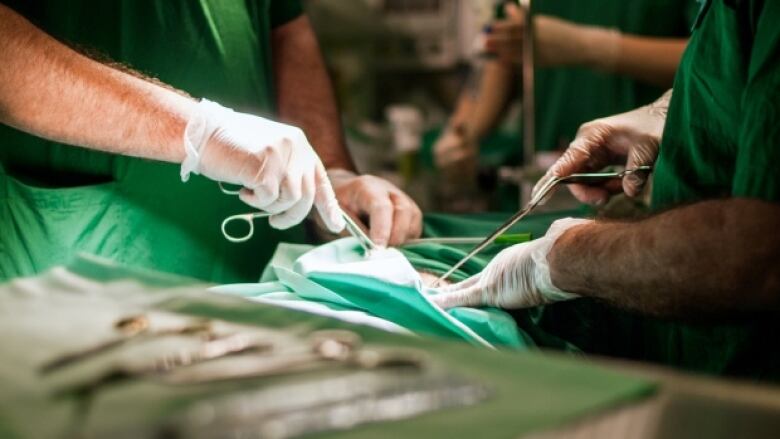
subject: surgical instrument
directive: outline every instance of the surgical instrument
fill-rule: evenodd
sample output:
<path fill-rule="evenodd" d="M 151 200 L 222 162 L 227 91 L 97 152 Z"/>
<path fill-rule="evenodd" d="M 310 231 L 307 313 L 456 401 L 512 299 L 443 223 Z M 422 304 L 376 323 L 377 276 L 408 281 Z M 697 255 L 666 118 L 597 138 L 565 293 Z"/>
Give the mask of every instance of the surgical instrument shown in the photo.
<path fill-rule="evenodd" d="M 542 202 L 555 186 L 559 184 L 576 184 L 597 185 L 613 179 L 621 179 L 626 176 L 635 173 L 648 173 L 652 171 L 652 166 L 641 166 L 633 169 L 628 169 L 618 172 L 579 173 L 561 177 L 557 177 L 546 183 L 528 203 L 525 207 L 511 217 L 480 243 L 471 250 L 468 254 L 434 282 L 431 287 L 437 287 L 440 282 L 446 279 L 470 259 L 479 253 L 532 211 Z"/>
<path fill-rule="evenodd" d="M 441 237 L 421 238 L 409 240 L 403 244 L 403 247 L 424 244 L 460 245 L 472 245 L 481 243 L 486 238 L 482 236 L 475 237 Z M 531 233 L 513 233 L 499 236 L 494 242 L 496 244 L 510 245 L 525 242 L 531 239 Z"/>
<path fill-rule="evenodd" d="M 40 373 L 45 374 L 50 373 L 72 364 L 121 346 L 135 339 L 142 337 L 148 338 L 175 335 L 183 335 L 202 334 L 210 336 L 212 328 L 211 322 L 203 320 L 198 320 L 174 327 L 152 330 L 149 317 L 142 314 L 121 318 L 113 326 L 121 333 L 118 337 L 79 351 L 67 353 L 44 364 L 40 369 Z"/>
<path fill-rule="evenodd" d="M 315 371 L 326 368 L 333 364 L 361 369 L 422 369 L 425 361 L 422 352 L 410 350 L 379 351 L 361 348 L 361 337 L 354 332 L 343 330 L 321 330 L 312 333 L 304 350 L 295 350 L 291 352 L 272 355 L 237 357 L 229 364 L 225 364 L 212 370 L 181 370 L 167 376 L 160 377 L 164 383 L 177 385 L 206 383 L 231 380 L 264 378 Z"/>
<path fill-rule="evenodd" d="M 396 421 L 448 408 L 471 406 L 489 398 L 493 392 L 481 383 L 439 370 L 432 370 L 422 373 L 391 370 L 358 371 L 335 376 L 319 377 L 259 387 L 194 404 L 160 427 L 164 434 L 149 435 L 194 438 L 235 437 L 283 439 L 320 434 L 329 431 L 351 429 L 363 424 L 384 421 Z"/>
<path fill-rule="evenodd" d="M 96 391 L 108 385 L 146 377 L 168 373 L 178 368 L 190 366 L 234 355 L 252 352 L 266 352 L 274 349 L 274 344 L 267 340 L 259 340 L 249 334 L 238 333 L 208 340 L 193 350 L 177 350 L 152 360 L 152 363 L 133 366 L 119 365 L 109 370 L 96 378 L 62 390 L 58 394 L 63 395 L 68 394 L 85 395 Z"/>
<path fill-rule="evenodd" d="M 272 216 L 272 213 L 262 212 L 254 212 L 252 213 L 238 214 L 229 216 L 224 219 L 221 224 L 221 230 L 225 238 L 230 242 L 237 243 L 248 241 L 254 235 L 254 220 L 260 218 L 266 218 Z M 346 224 L 346 229 L 352 236 L 356 238 L 363 249 L 367 252 L 377 249 L 377 246 L 355 221 L 351 217 L 351 216 L 342 210 L 341 214 Z M 236 221 L 245 222 L 248 226 L 247 232 L 242 235 L 235 235 L 230 233 L 227 229 L 229 224 Z M 241 189 L 228 189 L 219 181 L 219 188 L 224 194 L 231 195 L 238 195 Z"/>

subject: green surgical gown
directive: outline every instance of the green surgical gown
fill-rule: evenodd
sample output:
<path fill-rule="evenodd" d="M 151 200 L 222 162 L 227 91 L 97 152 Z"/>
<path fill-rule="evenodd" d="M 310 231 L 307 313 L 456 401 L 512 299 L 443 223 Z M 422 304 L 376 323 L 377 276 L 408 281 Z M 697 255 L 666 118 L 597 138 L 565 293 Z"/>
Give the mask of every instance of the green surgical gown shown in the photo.
<path fill-rule="evenodd" d="M 657 210 L 705 199 L 728 197 L 752 198 L 772 202 L 780 202 L 780 95 L 780 1 L 756 0 L 736 1 L 713 0 L 705 2 L 677 75 L 654 179 L 653 204 Z M 589 352 L 627 357 L 670 365 L 696 372 L 780 381 L 780 356 L 772 341 L 780 329 L 776 321 L 759 318 L 731 325 L 683 324 L 658 320 L 616 311 L 586 299 L 546 308 L 542 326 Z"/>
<path fill-rule="evenodd" d="M 51 266 L 64 264 L 79 251 L 105 256 L 126 265 L 146 267 L 216 282 L 256 281 L 279 241 L 302 241 L 304 233 L 300 227 L 286 232 L 272 231 L 265 221 L 257 221 L 255 238 L 243 244 L 230 244 L 220 235 L 220 222 L 225 216 L 252 210 L 234 197 L 221 194 L 215 182 L 196 176 L 184 185 L 179 179 L 178 165 L 107 154 L 45 140 L 0 125 L 0 280 L 37 273 Z M 301 14 L 301 4 L 295 0 L 116 0 L 106 1 L 17 0 L 5 2 L 49 34 L 71 46 L 131 67 L 197 97 L 206 97 L 236 109 L 266 115 L 273 114 L 275 104 L 271 59 L 270 35 L 274 27 L 288 22 Z"/>
<path fill-rule="evenodd" d="M 655 100 L 663 92 L 661 88 L 649 85 L 622 75 L 604 73 L 581 67 L 554 68 L 539 68 L 536 73 L 535 103 L 536 107 L 536 142 L 538 150 L 550 150 L 566 148 L 573 139 L 580 125 L 591 120 L 627 111 Z M 546 0 L 533 2 L 534 13 L 548 15 L 577 23 L 617 29 L 622 32 L 642 36 L 687 38 L 698 7 L 694 0 Z"/>

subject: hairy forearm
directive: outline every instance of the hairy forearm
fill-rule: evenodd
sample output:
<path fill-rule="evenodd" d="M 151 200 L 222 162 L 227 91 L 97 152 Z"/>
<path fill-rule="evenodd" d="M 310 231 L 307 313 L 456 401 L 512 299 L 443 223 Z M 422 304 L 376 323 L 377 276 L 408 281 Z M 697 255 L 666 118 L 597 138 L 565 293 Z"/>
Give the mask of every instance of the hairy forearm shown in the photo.
<path fill-rule="evenodd" d="M 742 198 L 703 202 L 669 211 L 638 222 L 628 223 L 599 222 L 571 229 L 559 238 L 548 257 L 553 284 L 565 291 L 602 299 L 619 306 L 652 314 L 692 318 L 760 312 L 777 312 L 780 308 L 780 235 L 776 232 L 780 219 L 780 205 Z"/>
<path fill-rule="evenodd" d="M 194 104 L 192 99 L 155 83 L 89 59 L 53 39 L 7 7 L 0 5 L 0 51 L 3 61 L 0 65 L 0 122 L 48 139 L 109 152 L 180 163 L 183 158 L 182 133 Z"/>
<path fill-rule="evenodd" d="M 331 82 L 322 57 L 319 46 L 308 19 L 304 17 L 300 17 L 274 30 L 272 34 L 273 60 L 278 111 L 281 119 L 303 129 L 313 147 L 321 158 L 326 168 L 340 168 L 350 170 L 356 170 L 347 150 L 338 109 Z"/>

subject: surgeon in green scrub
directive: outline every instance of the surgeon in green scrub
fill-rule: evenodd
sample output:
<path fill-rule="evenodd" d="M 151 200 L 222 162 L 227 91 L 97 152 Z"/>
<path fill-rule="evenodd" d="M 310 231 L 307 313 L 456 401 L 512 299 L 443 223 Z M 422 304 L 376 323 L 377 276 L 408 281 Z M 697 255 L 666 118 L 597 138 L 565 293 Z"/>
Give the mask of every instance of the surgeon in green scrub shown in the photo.
<path fill-rule="evenodd" d="M 626 111 L 651 102 L 672 84 L 673 78 L 690 32 L 690 26 L 698 7 L 694 0 L 593 0 L 545 0 L 533 2 L 536 45 L 535 105 L 536 109 L 536 145 L 538 151 L 560 151 L 566 148 L 581 124 L 592 119 Z M 435 163 L 446 174 L 453 173 L 463 182 L 463 168 L 475 164 L 480 144 L 497 124 L 520 81 L 524 19 L 524 12 L 514 2 L 506 2 L 504 18 L 489 24 L 484 37 L 484 51 L 494 57 L 485 63 L 480 80 L 465 89 L 445 130 L 434 146 Z M 517 157 L 520 147 L 515 147 L 504 153 L 507 161 Z"/>
<path fill-rule="evenodd" d="M 97 254 L 127 265 L 165 271 L 220 283 L 257 280 L 279 241 L 304 241 L 304 228 L 296 226 L 314 205 L 324 225 L 333 232 L 344 226 L 333 191 L 344 210 L 367 221 L 373 239 L 380 244 L 397 244 L 420 234 L 421 212 L 410 198 L 386 181 L 356 174 L 344 144 L 337 108 L 315 37 L 298 0 L 239 0 L 81 1 L 11 0 L 0 3 L 0 194 L 0 281 L 31 274 L 65 263 L 78 252 Z M 224 240 L 219 227 L 225 216 L 258 210 L 275 214 L 268 219 L 255 219 L 255 238 L 239 245 Z M 216 181 L 232 183 L 245 188 L 239 196 L 222 194 Z"/>
<path fill-rule="evenodd" d="M 652 105 L 585 124 L 568 150 L 550 170 L 544 180 L 614 164 L 655 166 L 652 204 L 657 213 L 645 219 L 631 222 L 567 219 L 556 221 L 543 238 L 507 249 L 496 257 L 482 273 L 452 287 L 436 299 L 443 306 L 489 304 L 510 308 L 529 307 L 582 297 L 607 304 L 601 318 L 571 329 L 593 335 L 585 350 L 618 355 L 677 366 L 693 371 L 780 381 L 780 353 L 775 346 L 780 308 L 780 62 L 780 2 L 769 0 L 708 0 L 703 3 L 690 40 L 672 89 Z M 600 187 L 571 187 L 575 197 L 587 203 L 601 203 L 616 191 L 637 196 L 648 176 L 636 174 L 619 184 Z"/>

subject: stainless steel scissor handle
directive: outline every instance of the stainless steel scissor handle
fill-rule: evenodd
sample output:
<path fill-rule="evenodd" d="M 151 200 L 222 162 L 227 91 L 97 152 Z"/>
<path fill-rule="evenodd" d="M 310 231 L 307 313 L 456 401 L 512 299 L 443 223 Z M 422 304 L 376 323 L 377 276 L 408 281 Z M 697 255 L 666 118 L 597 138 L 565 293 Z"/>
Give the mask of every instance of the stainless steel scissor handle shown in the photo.
<path fill-rule="evenodd" d="M 254 235 L 254 219 L 261 218 L 266 218 L 272 215 L 272 214 L 264 212 L 256 212 L 254 213 L 238 214 L 227 217 L 222 221 L 221 228 L 224 237 L 229 241 L 235 243 L 239 243 L 247 241 Z M 229 223 L 239 221 L 245 222 L 248 226 L 248 230 L 246 234 L 240 235 L 231 234 L 227 229 Z"/>
<path fill-rule="evenodd" d="M 221 222 L 221 230 L 225 238 L 229 241 L 235 243 L 247 242 L 254 234 L 254 220 L 260 218 L 266 218 L 272 215 L 272 214 L 265 212 L 254 212 L 252 213 L 238 214 L 227 217 Z M 235 235 L 228 232 L 227 228 L 230 223 L 237 222 L 235 221 L 245 222 L 248 227 L 247 233 L 242 235 Z M 228 189 L 222 182 L 218 182 L 218 185 L 221 192 L 228 195 L 239 195 L 241 188 L 235 189 Z"/>

